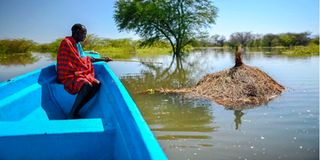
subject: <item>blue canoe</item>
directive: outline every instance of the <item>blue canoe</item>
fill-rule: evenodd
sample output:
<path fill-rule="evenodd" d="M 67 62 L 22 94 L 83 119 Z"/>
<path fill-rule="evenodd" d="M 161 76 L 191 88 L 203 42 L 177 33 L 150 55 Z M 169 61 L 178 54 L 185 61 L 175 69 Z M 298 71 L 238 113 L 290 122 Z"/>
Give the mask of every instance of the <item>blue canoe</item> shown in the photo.
<path fill-rule="evenodd" d="M 120 81 L 111 70 L 105 62 L 99 62 L 94 65 L 96 77 L 102 82 L 102 86 L 96 96 L 83 107 L 79 115 L 85 118 L 74 120 L 66 120 L 65 118 L 71 109 L 75 96 L 69 94 L 64 90 L 63 85 L 56 82 L 56 76 L 55 65 L 51 65 L 47 67 L 4 82 L 0 83 L 0 160 L 13 159 L 33 159 L 37 160 L 52 159 L 85 160 L 92 159 L 107 160 L 111 159 L 120 160 L 134 159 L 149 160 L 147 159 L 160 160 L 167 159 L 163 151 L 144 120 L 136 105 Z"/>

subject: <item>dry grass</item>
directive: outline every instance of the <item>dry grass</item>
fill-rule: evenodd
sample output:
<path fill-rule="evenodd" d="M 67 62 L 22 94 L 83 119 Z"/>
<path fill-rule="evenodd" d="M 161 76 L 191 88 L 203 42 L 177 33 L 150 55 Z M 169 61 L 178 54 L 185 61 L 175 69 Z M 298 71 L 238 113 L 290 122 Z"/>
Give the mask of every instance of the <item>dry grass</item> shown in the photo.
<path fill-rule="evenodd" d="M 173 89 L 158 89 L 154 92 L 169 94 L 167 93 L 181 93 L 186 94 L 187 97 L 192 98 L 203 98 L 207 99 L 212 100 L 220 104 L 229 108 L 236 109 L 246 107 L 250 107 L 260 105 L 266 103 L 280 94 L 286 89 L 279 84 L 264 72 L 257 68 L 248 66 L 243 64 L 241 66 L 228 69 L 215 73 L 207 75 L 199 81 L 197 85 L 191 88 Z"/>

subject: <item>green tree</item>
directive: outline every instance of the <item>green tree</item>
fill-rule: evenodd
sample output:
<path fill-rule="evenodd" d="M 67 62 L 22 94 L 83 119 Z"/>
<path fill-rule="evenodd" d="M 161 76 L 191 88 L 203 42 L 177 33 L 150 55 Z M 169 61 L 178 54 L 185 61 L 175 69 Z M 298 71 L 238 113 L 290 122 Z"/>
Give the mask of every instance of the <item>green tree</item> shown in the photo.
<path fill-rule="evenodd" d="M 274 34 L 267 34 L 263 36 L 262 41 L 262 45 L 265 47 L 273 47 L 280 44 L 278 44 L 279 40 L 279 36 Z"/>
<path fill-rule="evenodd" d="M 140 35 L 144 40 L 144 45 L 152 44 L 159 40 L 168 40 L 173 50 L 173 56 L 181 56 L 183 48 L 199 35 L 205 32 L 210 25 L 215 23 L 215 19 L 217 15 L 217 9 L 210 0 L 139 0 L 118 0 L 115 5 L 115 12 L 114 17 L 119 30 L 121 31 L 125 30 L 129 31 L 133 31 Z"/>
<path fill-rule="evenodd" d="M 284 46 L 289 47 L 294 45 L 295 39 L 294 41 L 294 36 L 292 34 L 288 33 L 283 33 L 285 34 L 281 34 L 279 35 L 280 43 Z"/>
<path fill-rule="evenodd" d="M 81 43 L 83 48 L 85 48 L 87 50 L 93 50 L 94 48 L 98 48 L 105 45 L 105 44 L 102 39 L 97 36 L 92 34 L 88 34 L 85 40 Z"/>
<path fill-rule="evenodd" d="M 314 36 L 312 39 L 311 37 L 310 44 L 320 45 L 319 44 L 319 35 Z"/>
<path fill-rule="evenodd" d="M 310 42 L 311 38 L 308 37 L 312 34 L 309 32 L 303 32 L 301 33 L 297 33 L 293 34 L 294 36 L 294 41 L 295 41 L 294 45 L 297 46 L 304 46 L 308 44 Z"/>
<path fill-rule="evenodd" d="M 252 41 L 249 43 L 249 46 L 252 47 L 261 47 L 262 45 L 262 35 L 258 34 L 254 34 L 253 37 Z"/>
<path fill-rule="evenodd" d="M 39 48 L 36 50 L 40 52 L 44 52 L 57 53 L 58 51 L 58 49 L 62 40 L 62 38 L 59 38 L 54 41 L 50 43 L 43 44 L 39 44 L 37 48 Z"/>

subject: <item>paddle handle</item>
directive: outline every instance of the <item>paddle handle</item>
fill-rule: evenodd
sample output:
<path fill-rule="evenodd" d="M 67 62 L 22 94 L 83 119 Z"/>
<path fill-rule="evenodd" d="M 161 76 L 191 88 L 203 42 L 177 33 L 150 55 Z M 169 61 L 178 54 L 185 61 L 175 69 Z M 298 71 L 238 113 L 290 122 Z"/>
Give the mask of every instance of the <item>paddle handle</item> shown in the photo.
<path fill-rule="evenodd" d="M 159 64 L 163 64 L 160 62 L 146 62 L 137 60 L 123 59 L 112 59 L 112 61 L 116 61 L 129 62 L 133 62 L 146 63 L 150 63 Z"/>

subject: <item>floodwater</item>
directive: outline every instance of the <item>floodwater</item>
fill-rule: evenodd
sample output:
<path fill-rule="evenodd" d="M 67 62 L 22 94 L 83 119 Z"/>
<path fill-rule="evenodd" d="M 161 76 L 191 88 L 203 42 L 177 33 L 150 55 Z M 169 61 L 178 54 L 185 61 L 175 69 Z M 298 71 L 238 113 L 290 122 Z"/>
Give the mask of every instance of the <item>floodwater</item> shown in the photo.
<path fill-rule="evenodd" d="M 240 159 L 244 160 L 257 159 L 261 160 L 278 159 L 296 160 L 301 159 L 315 160 L 319 159 L 319 57 L 290 57 L 265 54 L 261 52 L 247 52 L 243 57 L 244 64 L 259 67 L 287 89 L 284 93 L 267 104 L 253 108 L 243 107 L 243 110 L 230 110 L 213 102 L 202 99 L 189 99 L 181 95 L 168 95 L 154 94 L 151 89 L 158 88 L 177 88 L 195 85 L 204 75 L 232 67 L 234 59 L 230 51 L 207 49 L 208 50 L 195 51 L 182 59 L 176 59 L 172 62 L 172 56 L 164 56 L 141 58 L 146 63 L 132 62 L 112 62 L 108 64 L 124 84 L 135 101 L 144 117 L 169 159 L 180 160 L 223 160 Z M 42 54 L 35 53 L 11 57 L 0 57 L 0 81 L 4 81 L 35 69 L 44 67 L 54 61 L 49 54 Z M 142 93 L 148 90 L 148 93 Z"/>

